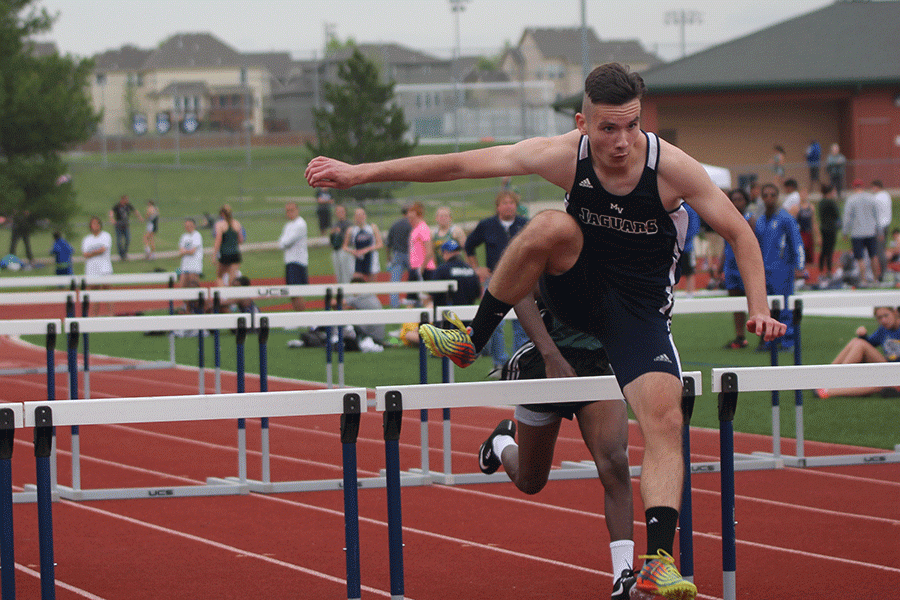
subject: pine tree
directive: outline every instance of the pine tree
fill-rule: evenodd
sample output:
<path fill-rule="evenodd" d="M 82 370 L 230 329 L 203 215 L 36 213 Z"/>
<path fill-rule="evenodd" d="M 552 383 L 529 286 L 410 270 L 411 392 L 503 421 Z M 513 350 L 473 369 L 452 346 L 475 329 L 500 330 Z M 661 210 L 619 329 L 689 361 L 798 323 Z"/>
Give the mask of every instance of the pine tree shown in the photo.
<path fill-rule="evenodd" d="M 404 136 L 409 128 L 405 121 L 403 111 L 394 101 L 394 82 L 380 82 L 378 67 L 354 47 L 352 55 L 338 67 L 338 83 L 324 83 L 324 97 L 328 107 L 313 110 L 317 142 L 307 145 L 314 155 L 323 155 L 354 164 L 404 157 L 410 155 L 416 144 L 405 141 Z M 358 199 L 390 197 L 390 189 L 395 188 L 397 184 L 364 185 L 350 190 L 348 194 Z"/>
<path fill-rule="evenodd" d="M 91 61 L 53 54 L 37 56 L 30 36 L 50 30 L 53 20 L 44 9 L 38 10 L 32 6 L 35 0 L 0 0 L 0 213 L 12 216 L 15 224 L 25 236 L 42 222 L 49 222 L 64 229 L 78 210 L 73 188 L 66 174 L 68 167 L 59 155 L 71 144 L 88 139 L 99 121 L 85 91 L 93 65 Z"/>

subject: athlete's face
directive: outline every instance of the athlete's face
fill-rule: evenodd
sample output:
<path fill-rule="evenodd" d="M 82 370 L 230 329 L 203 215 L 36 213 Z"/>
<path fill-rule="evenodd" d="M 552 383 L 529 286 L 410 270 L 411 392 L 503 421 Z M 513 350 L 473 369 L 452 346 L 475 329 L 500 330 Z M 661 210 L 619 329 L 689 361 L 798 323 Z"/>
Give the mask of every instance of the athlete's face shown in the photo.
<path fill-rule="evenodd" d="M 640 99 L 634 99 L 622 105 L 597 104 L 587 103 L 583 113 L 576 115 L 576 123 L 581 133 L 588 135 L 594 160 L 599 161 L 601 166 L 614 169 L 626 167 L 640 132 L 640 122 L 641 106 Z"/>
<path fill-rule="evenodd" d="M 900 326 L 900 314 L 896 311 L 890 308 L 880 307 L 875 312 L 875 317 L 879 324 L 887 329 L 894 330 Z"/>

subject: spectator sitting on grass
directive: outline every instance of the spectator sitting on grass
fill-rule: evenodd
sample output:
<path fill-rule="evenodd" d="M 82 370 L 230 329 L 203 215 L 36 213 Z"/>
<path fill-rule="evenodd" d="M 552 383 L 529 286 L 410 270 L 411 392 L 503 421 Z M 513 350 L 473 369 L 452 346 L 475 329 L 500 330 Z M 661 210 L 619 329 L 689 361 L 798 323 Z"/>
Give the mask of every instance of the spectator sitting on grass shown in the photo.
<path fill-rule="evenodd" d="M 900 361 L 900 313 L 895 307 L 876 307 L 873 313 L 880 326 L 872 335 L 867 335 L 867 329 L 861 325 L 856 332 L 856 337 L 850 340 L 833 361 L 832 364 L 880 363 Z M 818 389 L 813 391 L 816 398 L 824 399 L 834 396 L 846 396 L 859 397 L 880 394 L 885 397 L 900 397 L 900 388 L 890 387 L 858 387 L 842 389 Z M 880 345 L 883 352 L 877 350 Z"/>

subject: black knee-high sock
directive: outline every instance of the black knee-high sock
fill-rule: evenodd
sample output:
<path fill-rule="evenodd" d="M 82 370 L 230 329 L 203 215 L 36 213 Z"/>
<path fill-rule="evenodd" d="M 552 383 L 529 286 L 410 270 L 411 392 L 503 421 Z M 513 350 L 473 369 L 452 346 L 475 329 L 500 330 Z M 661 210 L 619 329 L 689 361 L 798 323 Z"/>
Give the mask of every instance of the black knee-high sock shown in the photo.
<path fill-rule="evenodd" d="M 473 331 L 471 336 L 476 352 L 480 352 L 487 344 L 494 331 L 502 322 L 506 314 L 512 309 L 512 305 L 505 303 L 493 297 L 489 291 L 485 291 L 475 316 L 471 323 L 472 331 Z"/>
<path fill-rule="evenodd" d="M 647 529 L 648 555 L 656 555 L 662 549 L 671 555 L 673 551 L 674 540 L 678 519 L 678 511 L 672 507 L 659 506 L 645 509 L 645 514 Z"/>

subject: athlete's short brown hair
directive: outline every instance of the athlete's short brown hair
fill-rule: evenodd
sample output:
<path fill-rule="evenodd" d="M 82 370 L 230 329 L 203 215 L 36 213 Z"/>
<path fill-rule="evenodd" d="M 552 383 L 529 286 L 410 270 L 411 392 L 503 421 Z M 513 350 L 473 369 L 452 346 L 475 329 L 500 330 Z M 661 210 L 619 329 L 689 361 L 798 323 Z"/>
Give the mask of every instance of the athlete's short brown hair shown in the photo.
<path fill-rule="evenodd" d="M 635 99 L 640 99 L 646 91 L 643 79 L 639 74 L 631 72 L 629 68 L 618 63 L 609 63 L 597 67 L 589 74 L 585 81 L 585 103 L 590 102 L 594 104 L 605 104 L 619 106 L 627 103 Z"/>

